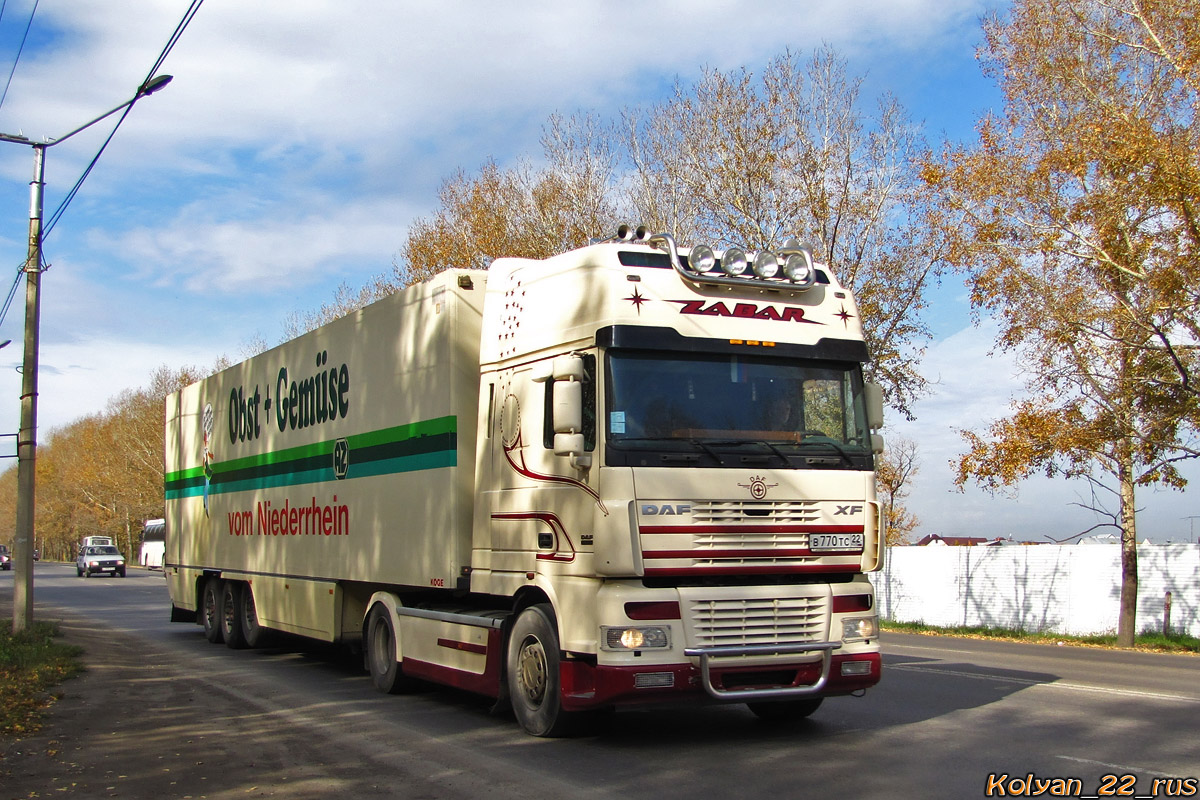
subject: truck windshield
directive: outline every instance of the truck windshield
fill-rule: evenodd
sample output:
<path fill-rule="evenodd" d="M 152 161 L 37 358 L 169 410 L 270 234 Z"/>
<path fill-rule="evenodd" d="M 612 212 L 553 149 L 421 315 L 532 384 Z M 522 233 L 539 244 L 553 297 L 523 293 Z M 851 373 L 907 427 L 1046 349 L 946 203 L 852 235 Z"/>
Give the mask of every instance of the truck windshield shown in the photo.
<path fill-rule="evenodd" d="M 804 361 L 755 355 L 743 356 L 610 350 L 607 357 L 606 438 L 610 464 L 676 466 L 683 462 L 699 466 L 772 466 L 796 468 L 871 469 L 870 433 L 867 427 L 860 364 L 854 363 Z"/>

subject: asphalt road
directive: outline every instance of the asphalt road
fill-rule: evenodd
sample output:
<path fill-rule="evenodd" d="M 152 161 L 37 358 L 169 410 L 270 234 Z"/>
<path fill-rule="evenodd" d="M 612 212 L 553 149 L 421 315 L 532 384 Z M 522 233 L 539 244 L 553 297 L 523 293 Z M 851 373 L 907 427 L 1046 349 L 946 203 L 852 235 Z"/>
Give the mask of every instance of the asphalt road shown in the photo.
<path fill-rule="evenodd" d="M 377 695 L 357 662 L 337 649 L 290 640 L 268 649 L 235 652 L 206 642 L 198 626 L 169 623 L 165 582 L 159 573 L 130 568 L 129 578 L 77 578 L 72 566 L 39 564 L 34 584 L 38 617 L 90 628 L 94 638 L 118 644 L 136 678 L 129 691 L 158 691 L 153 709 L 129 707 L 128 718 L 150 759 L 156 747 L 181 752 L 177 742 L 154 733 L 176 721 L 200 762 L 203 745 L 220 749 L 206 760 L 212 772 L 158 796 L 227 798 L 251 796 L 518 797 L 678 798 L 717 797 L 965 798 L 991 796 L 1200 796 L 1200 657 L 885 634 L 883 682 L 863 697 L 829 699 L 812 719 L 784 727 L 766 726 L 742 706 L 687 707 L 618 712 L 591 736 L 544 741 L 523 735 L 514 722 L 471 695 L 440 688 L 408 696 Z M 0 602 L 12 596 L 11 573 L 0 573 Z"/>

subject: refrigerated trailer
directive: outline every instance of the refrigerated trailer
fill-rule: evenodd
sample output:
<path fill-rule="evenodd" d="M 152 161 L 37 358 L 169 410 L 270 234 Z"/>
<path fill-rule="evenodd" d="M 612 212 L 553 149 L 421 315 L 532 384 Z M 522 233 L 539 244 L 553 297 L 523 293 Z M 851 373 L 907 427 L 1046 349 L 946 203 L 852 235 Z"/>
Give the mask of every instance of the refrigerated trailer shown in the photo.
<path fill-rule="evenodd" d="M 862 380 L 868 354 L 853 296 L 794 240 L 768 252 L 678 246 L 672 236 L 622 227 L 614 237 L 543 260 L 499 258 L 486 270 L 451 269 L 172 394 L 165 404 L 166 571 L 174 620 L 200 622 L 209 641 L 255 647 L 271 629 L 359 647 L 376 688 L 392 694 L 429 680 L 510 702 L 521 727 L 535 735 L 559 735 L 590 710 L 688 700 L 745 703 L 762 717 L 811 715 L 827 696 L 857 694 L 880 681 L 875 595 L 865 574 L 883 564 L 883 521 L 873 482 L 883 408 L 879 388 Z"/>

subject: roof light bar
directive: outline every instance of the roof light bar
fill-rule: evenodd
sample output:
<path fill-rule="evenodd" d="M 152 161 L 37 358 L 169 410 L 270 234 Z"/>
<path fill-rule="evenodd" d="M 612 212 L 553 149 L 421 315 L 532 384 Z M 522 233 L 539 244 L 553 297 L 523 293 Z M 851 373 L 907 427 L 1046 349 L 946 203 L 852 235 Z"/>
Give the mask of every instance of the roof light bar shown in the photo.
<path fill-rule="evenodd" d="M 810 247 L 791 237 L 776 251 L 764 250 L 750 256 L 740 247 L 732 246 L 719 255 L 710 245 L 696 244 L 688 251 L 686 267 L 673 236 L 665 233 L 656 233 L 640 238 L 624 238 L 619 241 L 643 241 L 650 246 L 666 252 L 675 271 L 690 282 L 744 287 L 748 285 L 764 285 L 802 291 L 812 288 L 816 283 L 816 272 Z M 629 226 L 621 226 L 619 233 Z"/>

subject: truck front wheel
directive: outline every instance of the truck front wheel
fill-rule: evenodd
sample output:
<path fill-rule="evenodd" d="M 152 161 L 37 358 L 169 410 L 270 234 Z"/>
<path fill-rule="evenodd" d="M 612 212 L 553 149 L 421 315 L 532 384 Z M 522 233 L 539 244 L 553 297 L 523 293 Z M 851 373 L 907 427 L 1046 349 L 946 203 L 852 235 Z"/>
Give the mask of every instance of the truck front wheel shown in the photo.
<path fill-rule="evenodd" d="M 525 609 L 518 617 L 509 637 L 506 662 L 507 681 L 513 711 L 521 727 L 530 734 L 541 737 L 562 736 L 571 726 L 573 715 L 562 710 L 560 692 L 560 669 L 561 656 L 558 637 L 552 609 L 548 604 L 538 604 Z"/>
<path fill-rule="evenodd" d="M 417 680 L 404 676 L 401 667 L 396 658 L 396 633 L 390 613 L 384 605 L 376 603 L 368 616 L 366 635 L 366 662 L 374 685 L 379 691 L 389 694 L 397 694 L 414 690 L 418 684 Z"/>

